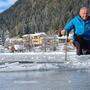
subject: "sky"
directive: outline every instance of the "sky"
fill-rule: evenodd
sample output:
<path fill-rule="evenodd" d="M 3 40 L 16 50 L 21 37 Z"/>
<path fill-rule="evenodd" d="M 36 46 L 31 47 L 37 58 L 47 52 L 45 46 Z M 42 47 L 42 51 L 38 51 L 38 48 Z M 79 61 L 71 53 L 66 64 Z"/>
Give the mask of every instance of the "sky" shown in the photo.
<path fill-rule="evenodd" d="M 0 13 L 6 10 L 7 9 L 17 1 L 18 0 L 0 0 Z"/>

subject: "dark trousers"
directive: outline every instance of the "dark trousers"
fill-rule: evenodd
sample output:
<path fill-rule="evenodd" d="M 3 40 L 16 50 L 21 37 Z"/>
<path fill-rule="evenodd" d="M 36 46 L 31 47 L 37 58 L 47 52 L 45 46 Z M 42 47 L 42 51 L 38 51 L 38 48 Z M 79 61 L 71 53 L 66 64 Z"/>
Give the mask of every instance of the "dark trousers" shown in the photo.
<path fill-rule="evenodd" d="M 78 36 L 73 43 L 76 48 L 77 54 L 78 55 L 90 54 L 90 40 L 87 40 L 79 36 Z"/>

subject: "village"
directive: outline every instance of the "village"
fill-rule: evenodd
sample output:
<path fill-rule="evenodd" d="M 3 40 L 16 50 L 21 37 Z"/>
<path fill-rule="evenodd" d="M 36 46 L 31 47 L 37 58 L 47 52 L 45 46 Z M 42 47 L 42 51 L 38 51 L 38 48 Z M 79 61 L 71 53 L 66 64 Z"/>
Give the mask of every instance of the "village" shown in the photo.
<path fill-rule="evenodd" d="M 17 37 L 9 38 L 10 37 L 6 38 L 3 48 L 5 49 L 2 49 L 2 44 L 1 47 L 0 52 L 9 52 L 13 53 L 18 52 L 40 52 L 44 51 L 42 52 L 57 51 L 61 51 L 63 48 L 66 40 L 66 36 L 59 37 L 59 36 L 55 34 L 56 35 L 51 35 L 51 36 L 46 34 L 45 32 L 38 32 L 40 33 L 30 34 L 26 34 L 21 37 Z M 72 45 L 72 35 L 70 35 L 68 39 L 69 40 L 70 40 L 68 44 L 69 46 L 70 44 L 72 50 L 74 47 Z"/>

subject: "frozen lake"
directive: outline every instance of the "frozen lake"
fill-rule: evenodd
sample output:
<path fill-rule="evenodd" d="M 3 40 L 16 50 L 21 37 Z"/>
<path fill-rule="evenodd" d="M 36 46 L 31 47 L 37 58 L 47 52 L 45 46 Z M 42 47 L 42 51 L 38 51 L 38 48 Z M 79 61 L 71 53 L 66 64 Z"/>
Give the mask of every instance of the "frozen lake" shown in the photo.
<path fill-rule="evenodd" d="M 31 71 L 27 72 L 14 72 L 4 73 L 0 73 L 0 90 L 90 90 L 90 73 L 89 71 L 81 70 L 71 70 L 73 71 L 69 70 L 71 71 L 67 70 L 69 71 L 63 70 L 61 70 L 57 69 L 59 70 L 47 71 L 33 71 L 29 72 Z"/>
<path fill-rule="evenodd" d="M 88 55 L 84 56 L 76 56 L 75 53 L 68 53 L 67 60 L 69 61 L 63 61 L 65 60 L 65 56 L 64 53 L 60 53 L 55 52 L 51 53 L 36 53 L 17 54 L 0 54 L 0 59 L 1 57 L 2 62 L 11 61 L 29 61 L 33 60 L 35 62 L 33 63 L 21 63 L 17 62 L 9 63 L 1 64 L 0 67 L 0 90 L 90 90 L 90 56 Z M 43 62 L 41 61 L 45 62 L 45 61 L 50 63 L 38 63 L 36 62 L 41 62 Z M 51 63 L 49 62 L 53 62 Z M 57 63 L 58 62 L 60 63 Z"/>

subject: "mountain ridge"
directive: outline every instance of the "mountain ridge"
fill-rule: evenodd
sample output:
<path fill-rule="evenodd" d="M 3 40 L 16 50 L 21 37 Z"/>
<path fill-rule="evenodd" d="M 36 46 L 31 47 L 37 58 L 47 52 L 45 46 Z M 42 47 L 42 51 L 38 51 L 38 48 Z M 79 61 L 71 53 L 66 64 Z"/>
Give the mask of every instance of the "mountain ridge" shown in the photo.
<path fill-rule="evenodd" d="M 10 37 L 17 36 L 17 35 L 22 36 L 24 34 L 32 33 L 37 32 L 45 32 L 50 33 L 60 28 L 63 28 L 66 22 L 72 18 L 76 15 L 77 15 L 80 8 L 81 7 L 86 3 L 87 2 L 85 2 L 82 0 L 77 0 L 79 1 L 73 0 L 18 0 L 17 2 L 4 12 L 0 14 L 0 30 L 1 34 L 7 34 L 6 31 L 9 31 L 9 35 Z M 90 2 L 89 5 L 90 7 Z M 87 3 L 88 4 L 88 1 Z"/>

